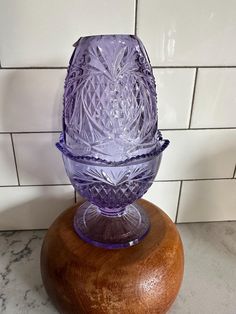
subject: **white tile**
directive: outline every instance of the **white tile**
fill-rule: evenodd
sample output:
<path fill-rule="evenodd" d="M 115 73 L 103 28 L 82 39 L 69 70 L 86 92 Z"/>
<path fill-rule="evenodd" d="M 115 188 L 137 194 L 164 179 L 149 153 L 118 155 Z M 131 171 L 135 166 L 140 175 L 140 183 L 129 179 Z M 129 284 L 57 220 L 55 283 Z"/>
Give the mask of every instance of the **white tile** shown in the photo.
<path fill-rule="evenodd" d="M 62 109 L 62 105 L 65 74 L 66 76 L 66 70 L 45 70 L 41 69 L 37 70 L 30 70 L 0 70 L 0 131 L 10 132 L 33 131 L 53 131 L 61 129 Z"/>
<path fill-rule="evenodd" d="M 55 218 L 64 210 L 74 204 L 74 189 L 70 186 L 36 186 L 34 187 L 0 187 L 0 230 L 29 229 L 39 229 L 48 228 Z"/>
<path fill-rule="evenodd" d="M 158 110 L 159 114 L 158 116 L 159 120 L 159 128 L 163 129 L 180 128 L 188 128 L 189 122 L 194 83 L 195 73 L 195 69 L 154 69 L 154 73 L 156 81 L 157 89 Z"/>
<path fill-rule="evenodd" d="M 16 169 L 15 165 L 14 160 L 13 150 L 10 135 L 8 134 L 0 134 L 0 185 L 16 185 L 18 184 L 17 180 Z"/>
<path fill-rule="evenodd" d="M 179 194 L 180 182 L 154 182 L 143 198 L 151 202 L 155 205 L 161 208 L 172 220 L 173 221 L 175 221 L 178 199 Z"/>
<path fill-rule="evenodd" d="M 195 94 L 191 127 L 208 127 L 212 128 L 217 127 L 236 127 L 236 96 L 235 92 L 236 78 L 236 68 L 219 68 L 217 69 L 199 69 L 198 72 L 197 82 Z"/>
<path fill-rule="evenodd" d="M 234 39 L 236 32 L 236 21 L 235 17 L 236 3 L 231 0 L 226 2 L 209 0 L 202 1 L 190 0 L 172 1 L 168 0 L 164 1 L 160 0 L 138 0 L 138 17 L 137 24 L 138 36 L 143 40 L 151 59 L 153 65 L 234 65 L 236 62 L 236 43 Z"/>
<path fill-rule="evenodd" d="M 72 45 L 82 36 L 100 34 L 133 33 L 134 29 L 134 0 L 102 0 L 98 1 L 88 0 L 73 0 L 69 2 L 63 0 L 51 1 L 44 0 L 40 1 L 36 1 L 24 0 L 20 1 L 14 0 L 1 0 L 0 26 L 1 60 L 2 66 L 60 66 L 67 65 L 71 54 L 73 50 Z"/>
<path fill-rule="evenodd" d="M 173 131 L 163 131 L 163 137 L 170 140 L 170 144 L 164 152 L 159 172 L 157 175 L 156 180 L 198 179 L 205 178 L 232 178 L 236 157 L 236 129 L 225 129 L 223 130 L 189 130 L 185 131 L 181 130 Z"/>
<path fill-rule="evenodd" d="M 236 180 L 208 180 L 204 181 L 195 181 L 183 182 L 182 190 L 181 194 L 180 205 L 178 215 L 178 222 L 212 221 L 231 220 L 236 220 Z"/>
<path fill-rule="evenodd" d="M 20 182 L 22 185 L 53 184 L 60 184 L 69 183 L 69 180 L 66 174 L 63 163 L 61 154 L 55 146 L 56 140 L 57 142 L 60 134 L 42 133 L 38 133 L 34 134 L 28 133 L 30 134 L 16 134 L 13 136 L 14 142 Z"/>

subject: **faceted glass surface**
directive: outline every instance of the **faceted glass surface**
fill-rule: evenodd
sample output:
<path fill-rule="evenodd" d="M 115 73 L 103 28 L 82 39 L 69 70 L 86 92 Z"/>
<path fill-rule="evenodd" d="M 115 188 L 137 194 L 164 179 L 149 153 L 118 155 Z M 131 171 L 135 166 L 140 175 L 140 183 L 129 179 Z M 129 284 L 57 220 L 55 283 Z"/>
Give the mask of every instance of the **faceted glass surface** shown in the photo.
<path fill-rule="evenodd" d="M 108 35 L 106 36 L 94 36 L 82 38 L 75 44 L 76 48 L 71 59 L 65 84 L 64 105 L 64 126 L 66 143 L 73 154 L 97 157 L 111 161 L 118 161 L 142 154 L 150 152 L 155 148 L 157 140 L 157 115 L 155 83 L 150 64 L 144 48 L 140 40 L 133 36 L 125 35 Z"/>
<path fill-rule="evenodd" d="M 163 140 L 157 125 L 157 108 L 155 84 L 150 63 L 145 50 L 140 40 L 132 35 L 100 35 L 81 38 L 75 45 L 75 49 L 71 58 L 65 83 L 63 123 L 63 131 L 57 146 L 61 150 L 66 170 L 71 182 L 77 191 L 88 200 L 78 209 L 74 222 L 75 231 L 86 241 L 98 246 L 109 248 L 116 248 L 125 247 L 138 243 L 149 230 L 149 221 L 145 211 L 134 202 L 143 195 L 151 185 L 157 173 L 161 160 L 162 152 L 169 144 L 169 140 Z"/>

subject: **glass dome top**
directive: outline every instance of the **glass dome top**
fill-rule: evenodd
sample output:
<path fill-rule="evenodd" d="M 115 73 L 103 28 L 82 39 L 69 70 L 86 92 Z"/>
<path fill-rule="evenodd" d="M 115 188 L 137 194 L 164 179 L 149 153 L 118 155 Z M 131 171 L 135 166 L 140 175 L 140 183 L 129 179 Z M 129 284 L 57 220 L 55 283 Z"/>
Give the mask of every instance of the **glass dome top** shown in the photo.
<path fill-rule="evenodd" d="M 75 49 L 71 58 L 65 83 L 63 124 L 64 138 L 67 149 L 75 156 L 88 156 L 111 162 L 119 162 L 139 155 L 148 154 L 157 148 L 160 135 L 157 123 L 157 106 L 155 81 L 146 51 L 140 40 L 132 35 L 102 35 L 83 37 L 75 44 Z"/>

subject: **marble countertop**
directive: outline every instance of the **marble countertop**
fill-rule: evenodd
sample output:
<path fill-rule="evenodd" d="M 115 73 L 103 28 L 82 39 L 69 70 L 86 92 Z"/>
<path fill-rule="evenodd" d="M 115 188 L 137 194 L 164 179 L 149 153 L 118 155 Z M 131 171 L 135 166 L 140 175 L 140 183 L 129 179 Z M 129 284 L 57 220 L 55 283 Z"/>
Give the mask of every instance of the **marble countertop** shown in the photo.
<path fill-rule="evenodd" d="M 184 244 L 185 254 L 185 273 L 183 283 L 179 294 L 169 313 L 174 314 L 236 314 L 236 222 L 213 222 L 211 223 L 179 224 L 178 227 Z M 0 232 L 0 313 L 15 314 L 25 314 L 29 313 L 38 314 L 49 314 L 58 313 L 50 302 L 46 294 L 41 281 L 39 259 L 41 246 L 45 231 L 16 231 L 14 232 Z"/>

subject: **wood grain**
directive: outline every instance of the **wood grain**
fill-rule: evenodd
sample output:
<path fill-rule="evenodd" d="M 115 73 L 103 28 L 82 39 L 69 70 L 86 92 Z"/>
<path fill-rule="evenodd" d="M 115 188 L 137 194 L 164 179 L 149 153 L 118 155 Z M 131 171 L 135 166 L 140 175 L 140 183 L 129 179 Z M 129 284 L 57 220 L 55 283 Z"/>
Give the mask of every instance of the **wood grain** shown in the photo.
<path fill-rule="evenodd" d="M 182 243 L 178 231 L 168 216 L 156 206 L 144 200 L 139 200 L 138 203 L 144 207 L 148 213 L 151 221 L 151 228 L 147 236 L 140 244 L 126 249 L 110 250 L 95 247 L 82 241 L 73 230 L 73 217 L 76 209 L 80 204 L 68 209 L 59 216 L 48 230 L 41 251 L 41 271 L 44 284 L 48 294 L 60 313 L 67 314 L 93 313 L 100 314 L 125 314 L 166 313 L 176 297 L 179 290 L 183 275 L 184 260 Z"/>

